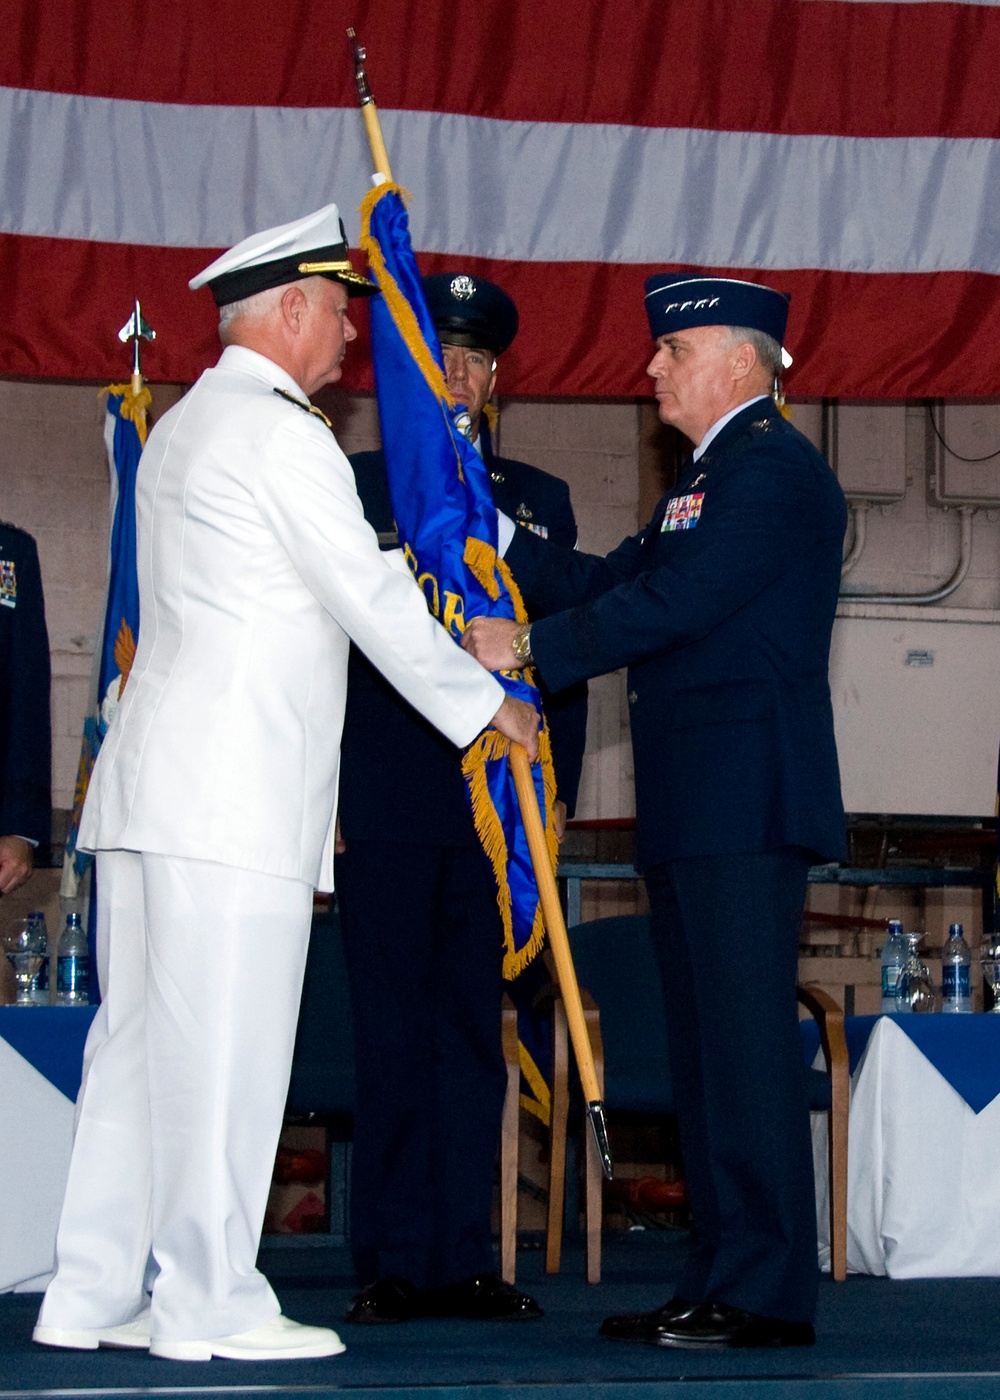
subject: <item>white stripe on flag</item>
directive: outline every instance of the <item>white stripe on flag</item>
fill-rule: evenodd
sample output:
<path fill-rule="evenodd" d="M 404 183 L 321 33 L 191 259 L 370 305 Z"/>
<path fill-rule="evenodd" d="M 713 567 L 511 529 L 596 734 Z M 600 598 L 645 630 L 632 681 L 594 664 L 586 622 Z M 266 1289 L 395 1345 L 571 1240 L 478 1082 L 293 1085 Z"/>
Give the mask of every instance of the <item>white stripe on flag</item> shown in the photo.
<path fill-rule="evenodd" d="M 871 272 L 1000 271 L 1000 142 L 985 139 L 867 138 L 648 128 L 619 125 L 503 121 L 450 114 L 386 111 L 381 114 L 390 156 L 414 197 L 411 210 L 414 245 L 426 251 L 512 260 L 662 263 Z M 195 106 L 149 103 L 0 88 L 0 228 L 2 232 L 158 246 L 218 248 L 336 198 L 349 220 L 366 189 L 370 163 L 357 110 Z"/>

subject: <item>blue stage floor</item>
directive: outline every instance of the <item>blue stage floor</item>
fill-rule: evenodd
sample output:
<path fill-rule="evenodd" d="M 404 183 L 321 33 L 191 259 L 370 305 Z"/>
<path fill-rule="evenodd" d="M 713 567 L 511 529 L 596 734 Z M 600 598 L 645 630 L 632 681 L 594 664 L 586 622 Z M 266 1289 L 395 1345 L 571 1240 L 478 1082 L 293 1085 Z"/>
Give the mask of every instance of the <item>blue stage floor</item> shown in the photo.
<path fill-rule="evenodd" d="M 39 1297 L 19 1294 L 0 1297 L 0 1400 L 32 1396 L 248 1395 L 333 1396 L 361 1390 L 404 1400 L 631 1400 L 779 1399 L 801 1395 L 823 1400 L 915 1400 L 1000 1398 L 1000 1279 L 899 1282 L 867 1278 L 821 1284 L 815 1348 L 702 1354 L 608 1342 L 597 1337 L 597 1326 L 606 1313 L 648 1309 L 669 1297 L 685 1244 L 683 1236 L 656 1232 L 628 1235 L 606 1232 L 603 1283 L 587 1286 L 580 1250 L 566 1249 L 560 1276 L 545 1277 L 539 1251 L 520 1253 L 518 1283 L 539 1297 L 547 1317 L 535 1323 L 489 1324 L 425 1321 L 393 1326 L 340 1329 L 349 1349 L 337 1359 L 280 1363 L 171 1363 L 132 1352 L 70 1353 L 36 1347 L 29 1341 Z M 266 1250 L 262 1260 L 288 1314 L 300 1321 L 339 1326 L 353 1292 L 346 1249 L 314 1245 Z"/>

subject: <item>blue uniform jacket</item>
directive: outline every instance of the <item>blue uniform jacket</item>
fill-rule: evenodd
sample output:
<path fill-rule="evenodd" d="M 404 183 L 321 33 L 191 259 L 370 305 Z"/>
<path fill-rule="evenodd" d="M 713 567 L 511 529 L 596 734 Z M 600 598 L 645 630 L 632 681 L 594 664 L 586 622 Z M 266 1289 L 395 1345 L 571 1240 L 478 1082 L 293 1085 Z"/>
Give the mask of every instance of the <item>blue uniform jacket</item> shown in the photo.
<path fill-rule="evenodd" d="M 0 521 L 0 835 L 19 835 L 47 846 L 51 835 L 51 807 L 50 658 L 40 571 L 35 541 L 24 530 Z"/>
<path fill-rule="evenodd" d="M 728 422 L 697 463 L 689 463 L 645 530 L 623 543 L 605 559 L 557 549 L 520 530 L 506 555 L 531 615 L 546 615 L 531 628 L 532 650 L 544 681 L 553 690 L 627 665 L 634 756 L 639 864 L 643 868 L 671 859 L 800 845 L 829 860 L 844 855 L 845 833 L 828 677 L 830 639 L 838 595 L 846 508 L 838 482 L 822 455 L 766 401 L 754 402 Z"/>
<path fill-rule="evenodd" d="M 426 842 L 430 844 L 470 844 L 477 841 L 465 798 L 459 751 L 407 703 L 353 645 L 349 658 L 347 705 L 342 745 L 339 808 L 342 834 L 346 840 Z M 496 505 L 523 524 L 546 530 L 548 538 L 572 550 L 578 534 L 566 482 L 529 464 L 494 456 L 487 442 L 484 453 Z M 579 683 L 561 696 L 543 699 L 551 733 L 558 793 L 572 815 L 580 778 L 586 735 L 587 700 L 585 683 Z M 399 547 L 382 452 L 364 452 L 350 457 L 365 514 L 386 549 Z"/>

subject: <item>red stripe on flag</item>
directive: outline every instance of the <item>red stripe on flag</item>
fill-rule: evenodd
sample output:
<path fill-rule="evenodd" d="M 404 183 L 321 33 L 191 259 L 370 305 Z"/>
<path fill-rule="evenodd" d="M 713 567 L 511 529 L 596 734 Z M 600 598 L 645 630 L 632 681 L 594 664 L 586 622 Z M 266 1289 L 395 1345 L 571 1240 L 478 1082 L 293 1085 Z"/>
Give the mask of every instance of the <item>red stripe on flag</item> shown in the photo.
<path fill-rule="evenodd" d="M 633 125 L 860 136 L 963 136 L 995 139 L 1000 129 L 1000 11 L 996 6 L 928 3 L 843 3 L 839 0 L 700 0 L 697 5 L 648 0 L 567 8 L 560 0 L 484 0 L 462 8 L 420 0 L 363 0 L 330 9 L 302 0 L 189 0 L 177 7 L 154 0 L 128 0 L 125 5 L 97 5 L 88 0 L 7 0 L 0 80 L 6 86 L 159 102 L 307 107 L 354 106 L 355 94 L 345 27 L 353 23 L 369 49 L 368 71 L 380 106 L 533 121 L 611 122 Z"/>
<path fill-rule="evenodd" d="M 793 294 L 787 344 L 796 362 L 785 383 L 792 397 L 874 398 L 995 396 L 1000 382 L 1000 307 L 994 278 L 978 274 L 872 275 L 792 271 L 768 278 L 751 269 L 742 275 L 771 282 Z M 0 374 L 105 380 L 122 377 L 123 351 L 116 334 L 137 295 L 158 339 L 143 350 L 144 371 L 153 382 L 189 382 L 217 358 L 216 316 L 209 292 L 190 293 L 186 281 L 210 259 L 212 250 L 143 248 L 126 245 L 0 236 L 0 284 L 8 289 L 0 354 Z M 462 267 L 500 282 L 513 296 L 521 311 L 521 332 L 502 362 L 502 393 L 543 396 L 628 396 L 649 394 L 645 370 L 651 351 L 643 306 L 643 280 L 654 268 L 583 263 L 517 263 L 462 259 Z M 365 303 L 355 299 L 350 307 L 362 335 L 349 352 L 343 382 L 348 387 L 371 388 Z M 454 258 L 421 255 L 422 271 L 449 270 Z"/>

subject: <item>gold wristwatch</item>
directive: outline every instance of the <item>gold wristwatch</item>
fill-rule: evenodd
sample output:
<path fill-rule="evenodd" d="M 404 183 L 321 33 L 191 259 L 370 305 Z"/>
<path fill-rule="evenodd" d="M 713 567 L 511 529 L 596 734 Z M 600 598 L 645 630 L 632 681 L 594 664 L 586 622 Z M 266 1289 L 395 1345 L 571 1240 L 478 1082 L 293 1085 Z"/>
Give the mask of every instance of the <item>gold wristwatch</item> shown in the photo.
<path fill-rule="evenodd" d="M 524 623 L 513 634 L 511 645 L 513 653 L 522 667 L 533 664 L 533 658 L 530 647 L 530 623 Z"/>

